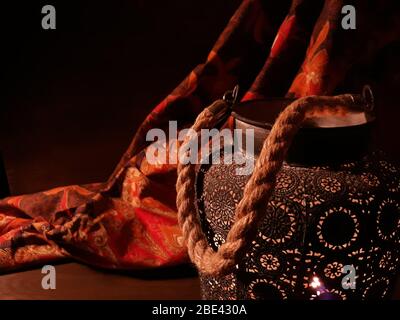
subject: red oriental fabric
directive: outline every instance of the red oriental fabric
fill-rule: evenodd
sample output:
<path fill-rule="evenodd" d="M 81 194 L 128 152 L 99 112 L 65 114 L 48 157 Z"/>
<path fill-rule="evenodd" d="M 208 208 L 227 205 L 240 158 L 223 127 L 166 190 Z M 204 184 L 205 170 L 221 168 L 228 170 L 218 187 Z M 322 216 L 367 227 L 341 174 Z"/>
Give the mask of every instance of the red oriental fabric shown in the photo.
<path fill-rule="evenodd" d="M 144 155 L 147 144 L 145 138 L 147 131 L 153 128 L 167 129 L 169 120 L 177 120 L 180 128 L 190 125 L 201 110 L 236 85 L 240 85 L 245 100 L 277 96 L 297 97 L 318 94 L 331 94 L 337 91 L 359 91 L 361 84 L 372 81 L 365 71 L 381 50 L 400 39 L 397 1 L 381 0 L 372 1 L 310 0 L 276 1 L 267 0 L 245 0 L 236 11 L 209 54 L 205 62 L 195 67 L 185 80 L 150 113 L 138 130 L 130 146 L 107 183 L 61 187 L 29 195 L 13 196 L 0 201 L 0 271 L 5 272 L 28 266 L 69 258 L 98 267 L 112 269 L 138 269 L 170 266 L 188 261 L 186 251 L 177 222 L 175 199 L 176 166 L 164 164 L 154 165 L 148 163 Z M 356 8 L 357 30 L 345 30 L 341 27 L 342 7 L 351 4 Z"/>

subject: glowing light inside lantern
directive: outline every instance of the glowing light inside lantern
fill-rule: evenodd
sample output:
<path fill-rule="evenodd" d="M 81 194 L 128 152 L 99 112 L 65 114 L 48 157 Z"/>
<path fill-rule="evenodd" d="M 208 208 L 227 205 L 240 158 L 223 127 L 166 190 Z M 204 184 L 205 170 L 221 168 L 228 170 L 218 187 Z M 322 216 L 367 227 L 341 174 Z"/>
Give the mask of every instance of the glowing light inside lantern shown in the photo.
<path fill-rule="evenodd" d="M 313 280 L 310 285 L 311 285 L 311 287 L 315 289 L 321 286 L 321 284 L 318 277 L 313 277 Z"/>

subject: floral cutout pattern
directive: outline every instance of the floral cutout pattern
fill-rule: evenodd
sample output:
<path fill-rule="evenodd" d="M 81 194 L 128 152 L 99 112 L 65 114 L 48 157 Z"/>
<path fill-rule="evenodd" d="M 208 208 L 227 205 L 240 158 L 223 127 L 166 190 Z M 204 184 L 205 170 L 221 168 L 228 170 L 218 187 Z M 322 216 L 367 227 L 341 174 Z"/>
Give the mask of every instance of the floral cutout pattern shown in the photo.
<path fill-rule="evenodd" d="M 264 210 L 263 219 L 259 224 L 251 246 L 243 259 L 232 274 L 235 278 L 235 299 L 350 299 L 387 298 L 395 283 L 395 275 L 399 271 L 400 251 L 400 207 L 398 203 L 399 192 L 390 192 L 390 183 L 398 184 L 400 177 L 390 172 L 396 168 L 390 163 L 382 160 L 382 154 L 374 153 L 352 163 L 307 167 L 285 164 L 278 175 L 274 192 Z M 232 219 L 239 199 L 243 197 L 243 189 L 249 177 L 234 175 L 236 164 L 216 165 L 205 164 L 200 166 L 197 178 L 196 191 L 198 212 L 210 245 L 217 249 L 224 241 L 233 223 Z M 228 292 L 225 286 L 219 286 L 201 278 L 203 297 L 211 299 L 225 299 L 233 292 L 231 287 Z M 344 275 L 343 269 L 347 265 L 353 265 L 357 275 L 357 290 L 343 290 L 341 281 Z M 322 284 L 318 294 L 310 284 L 316 276 Z M 375 195 L 370 202 L 354 202 L 353 197 L 368 198 L 371 194 Z M 224 196 L 211 196 L 223 191 Z M 218 237 L 218 245 L 214 247 L 216 234 Z M 225 206 L 224 214 L 218 209 Z M 291 197 L 286 196 L 289 189 Z M 287 181 L 298 181 L 291 184 Z"/>

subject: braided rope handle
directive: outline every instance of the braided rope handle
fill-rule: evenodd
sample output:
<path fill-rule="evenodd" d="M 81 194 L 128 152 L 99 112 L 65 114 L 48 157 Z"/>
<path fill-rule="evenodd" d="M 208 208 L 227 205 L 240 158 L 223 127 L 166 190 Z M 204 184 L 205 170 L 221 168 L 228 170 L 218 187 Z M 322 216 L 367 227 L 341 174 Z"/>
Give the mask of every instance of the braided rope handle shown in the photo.
<path fill-rule="evenodd" d="M 355 95 L 346 94 L 331 97 L 327 96 L 310 96 L 298 99 L 285 108 L 278 117 L 263 145 L 252 174 L 244 188 L 243 197 L 237 206 L 235 212 L 234 222 L 225 241 L 216 252 L 209 245 L 201 227 L 200 220 L 195 205 L 195 183 L 196 169 L 194 164 L 178 164 L 177 195 L 178 222 L 182 230 L 183 236 L 187 245 L 189 257 L 202 274 L 221 276 L 231 273 L 251 244 L 257 228 L 265 213 L 265 206 L 274 190 L 277 175 L 281 168 L 289 147 L 295 135 L 308 115 L 320 111 L 327 111 L 331 114 L 343 113 L 343 107 L 360 110 L 360 105 L 365 105 L 365 99 Z M 201 129 L 212 129 L 223 115 L 229 111 L 229 106 L 224 100 L 218 100 L 199 115 L 192 127 L 198 134 Z M 182 145 L 183 149 L 190 142 L 192 137 L 187 137 Z"/>

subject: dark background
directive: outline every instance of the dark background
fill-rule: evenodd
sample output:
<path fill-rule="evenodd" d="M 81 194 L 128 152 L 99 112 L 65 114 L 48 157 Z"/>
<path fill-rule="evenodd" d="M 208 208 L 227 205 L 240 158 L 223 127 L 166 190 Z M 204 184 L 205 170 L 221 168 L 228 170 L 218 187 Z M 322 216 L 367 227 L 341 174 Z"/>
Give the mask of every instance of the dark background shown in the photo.
<path fill-rule="evenodd" d="M 0 146 L 3 156 L 12 194 L 30 193 L 60 185 L 76 184 L 103 181 L 110 175 L 128 145 L 137 127 L 152 108 L 180 83 L 193 67 L 205 60 L 211 47 L 241 1 L 189 0 L 148 1 L 142 0 L 110 1 L 53 1 L 15 1 L 11 4 L 2 4 L 1 12 L 4 61 L 2 74 L 5 78 L 5 99 L 0 108 Z M 43 30 L 41 26 L 41 7 L 47 3 L 56 7 L 56 30 Z"/>

